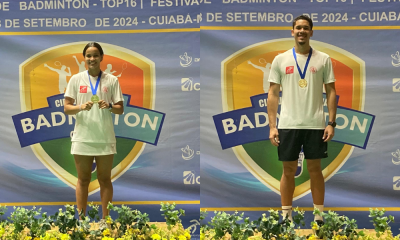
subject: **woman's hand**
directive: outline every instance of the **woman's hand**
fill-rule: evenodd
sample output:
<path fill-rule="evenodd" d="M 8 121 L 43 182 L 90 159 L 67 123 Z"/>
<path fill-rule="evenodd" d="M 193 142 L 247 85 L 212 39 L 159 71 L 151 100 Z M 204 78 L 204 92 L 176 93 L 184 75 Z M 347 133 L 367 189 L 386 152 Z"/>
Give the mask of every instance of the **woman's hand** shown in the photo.
<path fill-rule="evenodd" d="M 81 105 L 81 110 L 83 110 L 90 111 L 93 105 L 93 102 L 91 101 L 89 101 Z"/>

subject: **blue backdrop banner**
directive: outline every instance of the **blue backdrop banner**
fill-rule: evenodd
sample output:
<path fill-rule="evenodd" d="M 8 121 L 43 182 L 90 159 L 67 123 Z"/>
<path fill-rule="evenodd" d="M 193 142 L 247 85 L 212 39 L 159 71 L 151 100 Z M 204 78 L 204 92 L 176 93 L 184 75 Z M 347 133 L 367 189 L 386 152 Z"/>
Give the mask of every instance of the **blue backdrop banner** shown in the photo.
<path fill-rule="evenodd" d="M 275 56 L 294 47 L 294 39 L 291 32 L 293 19 L 302 14 L 310 16 L 314 23 L 313 32 L 310 43 L 313 48 L 330 55 L 335 75 L 338 99 L 337 122 L 334 139 L 328 145 L 328 158 L 322 160 L 323 175 L 326 183 L 325 208 L 335 210 L 357 220 L 359 228 L 374 228 L 368 220 L 369 208 L 379 207 L 391 210 L 390 214 L 399 217 L 400 205 L 398 199 L 400 195 L 399 172 L 399 113 L 398 109 L 400 88 L 399 79 L 400 61 L 399 48 L 396 38 L 400 20 L 400 13 L 395 10 L 399 3 L 391 1 L 358 0 L 328 1 L 312 0 L 304 1 L 288 0 L 264 1 L 220 0 L 201 6 L 201 54 L 202 58 L 201 71 L 202 90 L 201 95 L 201 174 L 202 178 L 201 197 L 201 208 L 209 210 L 246 211 L 246 215 L 254 219 L 269 209 L 281 207 L 279 186 L 282 173 L 282 165 L 278 160 L 277 149 L 269 142 L 268 113 L 266 107 L 269 85 L 268 80 L 271 64 Z M 299 153 L 293 205 L 307 210 L 306 221 L 311 222 L 313 203 L 310 191 L 310 179 L 303 153 Z M 400 225 L 396 222 L 392 229 L 398 233 Z M 325 105 L 326 121 L 328 111 Z"/>

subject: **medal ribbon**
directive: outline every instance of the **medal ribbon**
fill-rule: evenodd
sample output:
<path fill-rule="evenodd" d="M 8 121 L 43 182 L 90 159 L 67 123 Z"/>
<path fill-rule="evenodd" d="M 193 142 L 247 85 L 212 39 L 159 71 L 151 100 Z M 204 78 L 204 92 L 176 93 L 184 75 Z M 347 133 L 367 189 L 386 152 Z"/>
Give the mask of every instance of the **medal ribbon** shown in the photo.
<path fill-rule="evenodd" d="M 299 72 L 301 79 L 305 79 L 305 77 L 307 69 L 312 53 L 312 49 L 311 47 L 309 53 L 304 70 L 304 72 L 302 72 L 299 66 L 297 61 L 297 57 L 295 52 L 295 48 L 293 46 L 293 55 L 296 62 L 297 68 Z"/>
<path fill-rule="evenodd" d="M 97 91 L 99 85 L 102 72 L 100 70 L 99 76 L 98 76 L 95 88 L 93 88 L 93 87 L 89 73 L 88 71 L 89 82 L 91 87 L 91 88 L 93 96 L 94 95 L 96 95 Z"/>

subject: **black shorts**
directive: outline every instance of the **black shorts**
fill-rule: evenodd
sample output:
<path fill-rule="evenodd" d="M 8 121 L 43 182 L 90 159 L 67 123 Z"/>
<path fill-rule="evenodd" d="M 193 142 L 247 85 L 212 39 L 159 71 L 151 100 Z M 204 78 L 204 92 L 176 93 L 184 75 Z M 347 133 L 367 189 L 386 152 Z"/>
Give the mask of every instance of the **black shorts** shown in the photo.
<path fill-rule="evenodd" d="M 294 129 L 278 129 L 280 142 L 278 148 L 278 155 L 280 161 L 294 161 L 298 160 L 301 149 L 303 146 L 304 155 L 305 159 L 319 159 L 328 157 L 327 150 L 327 143 L 322 138 L 325 130 Z"/>

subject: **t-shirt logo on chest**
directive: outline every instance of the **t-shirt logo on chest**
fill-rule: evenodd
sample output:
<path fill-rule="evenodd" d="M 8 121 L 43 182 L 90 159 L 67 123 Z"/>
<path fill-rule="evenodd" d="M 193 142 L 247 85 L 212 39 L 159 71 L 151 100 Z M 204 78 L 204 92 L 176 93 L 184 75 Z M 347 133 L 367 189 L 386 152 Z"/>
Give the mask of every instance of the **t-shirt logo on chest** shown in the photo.
<path fill-rule="evenodd" d="M 310 67 L 310 72 L 314 74 L 317 72 L 317 68 L 313 66 Z"/>
<path fill-rule="evenodd" d="M 80 86 L 80 91 L 78 92 L 83 93 L 87 93 L 87 86 Z"/>
<path fill-rule="evenodd" d="M 290 66 L 286 67 L 286 74 L 292 74 L 294 71 L 294 66 Z"/>
<path fill-rule="evenodd" d="M 105 85 L 102 89 L 103 92 L 106 93 L 108 92 L 108 89 Z"/>

